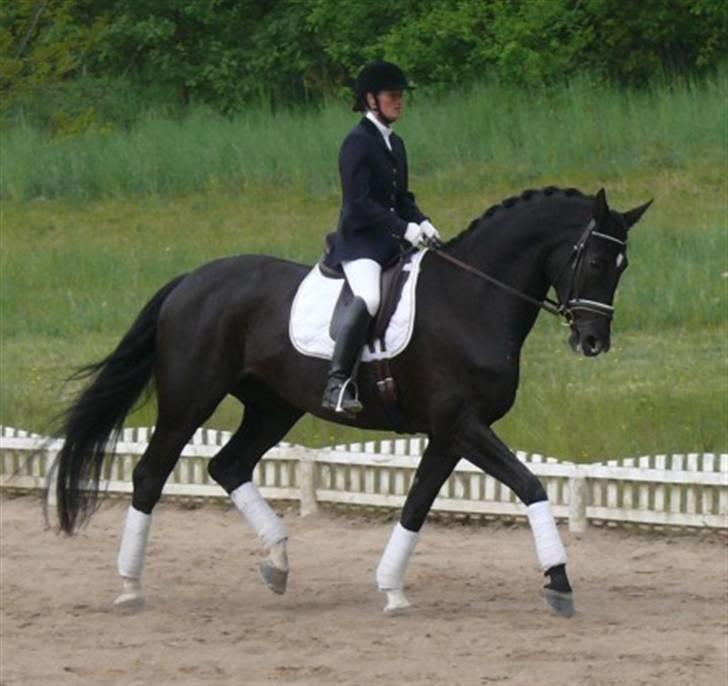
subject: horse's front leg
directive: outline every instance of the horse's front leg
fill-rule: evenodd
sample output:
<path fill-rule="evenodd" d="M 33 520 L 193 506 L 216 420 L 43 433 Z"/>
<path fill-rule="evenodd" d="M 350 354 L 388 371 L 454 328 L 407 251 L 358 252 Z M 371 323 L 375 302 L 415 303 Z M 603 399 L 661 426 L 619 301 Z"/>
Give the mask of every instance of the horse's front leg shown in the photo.
<path fill-rule="evenodd" d="M 377 569 L 376 575 L 378 588 L 387 595 L 387 604 L 384 609 L 385 614 L 396 615 L 411 606 L 403 592 L 404 578 L 409 560 L 414 551 L 419 533 L 433 502 L 441 487 L 452 471 L 458 459 L 450 456 L 445 450 L 440 448 L 437 441 L 430 439 L 414 478 L 403 508 L 400 520 L 395 526 Z"/>
<path fill-rule="evenodd" d="M 240 486 L 230 494 L 232 500 L 236 507 L 256 533 L 268 554 L 261 562 L 259 566 L 260 573 L 268 588 L 275 593 L 280 595 L 285 593 L 289 571 L 289 565 L 287 551 L 287 544 L 288 534 L 286 525 L 271 508 L 262 496 L 253 482 L 249 481 Z"/>
<path fill-rule="evenodd" d="M 573 593 L 566 571 L 567 557 L 544 489 L 538 478 L 525 466 L 495 434 L 492 430 L 473 415 L 463 423 L 457 437 L 457 448 L 462 451 L 463 457 L 511 488 L 525 505 L 535 544 L 538 559 L 548 580 L 544 588 L 545 600 L 554 611 L 563 616 L 572 616 L 575 611 Z"/>

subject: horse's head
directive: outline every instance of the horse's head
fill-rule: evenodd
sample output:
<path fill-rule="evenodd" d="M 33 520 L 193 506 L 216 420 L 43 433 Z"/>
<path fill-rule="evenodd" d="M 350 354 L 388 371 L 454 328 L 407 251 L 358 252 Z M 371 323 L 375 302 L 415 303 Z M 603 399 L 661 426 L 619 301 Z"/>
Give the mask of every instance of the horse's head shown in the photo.
<path fill-rule="evenodd" d="M 628 264 L 627 255 L 627 242 L 629 230 L 641 217 L 652 201 L 624 213 L 610 209 L 607 204 L 605 190 L 601 189 L 595 197 L 592 218 L 582 231 L 570 254 L 556 278 L 555 286 L 561 303 L 569 319 L 571 334 L 569 342 L 573 350 L 586 356 L 595 356 L 609 350 L 611 322 L 613 314 L 613 302 L 618 283 Z"/>

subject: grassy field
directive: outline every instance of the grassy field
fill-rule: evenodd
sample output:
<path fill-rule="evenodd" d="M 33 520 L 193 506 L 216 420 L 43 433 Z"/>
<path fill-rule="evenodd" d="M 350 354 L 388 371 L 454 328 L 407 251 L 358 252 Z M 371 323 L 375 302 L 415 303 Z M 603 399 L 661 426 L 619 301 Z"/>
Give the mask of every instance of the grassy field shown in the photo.
<path fill-rule="evenodd" d="M 484 192 L 496 179 L 518 190 L 546 176 L 562 179 L 574 174 L 611 178 L 648 169 L 678 170 L 695 158 L 707 163 L 708 174 L 725 161 L 725 103 L 728 99 L 728 66 L 710 79 L 696 83 L 684 80 L 659 83 L 650 88 L 624 91 L 584 80 L 540 94 L 487 85 L 437 98 L 419 93 L 398 127 L 408 143 L 411 165 L 416 174 L 433 180 L 443 193 Z M 59 197 L 88 198 L 197 193 L 202 190 L 226 189 L 236 193 L 261 184 L 290 188 L 295 194 L 326 195 L 338 191 L 336 156 L 340 142 L 354 120 L 349 107 L 340 102 L 304 111 L 252 109 L 232 119 L 198 108 L 176 118 L 154 112 L 144 113 L 132 128 L 101 121 L 82 135 L 51 134 L 27 127 L 22 120 L 3 129 L 3 171 L 0 197 L 17 201 Z"/>
<path fill-rule="evenodd" d="M 728 321 L 725 298 L 728 278 L 725 99 L 727 78 L 699 86 L 682 83 L 663 86 L 641 94 L 602 92 L 581 83 L 530 103 L 526 94 L 484 88 L 463 96 L 454 104 L 416 102 L 400 127 L 408 143 L 418 199 L 447 236 L 455 235 L 492 204 L 527 187 L 574 186 L 593 193 L 603 184 L 614 207 L 625 210 L 653 197 L 657 200 L 635 232 L 630 247 L 630 267 L 619 293 L 611 354 L 592 361 L 568 352 L 565 329 L 543 316 L 525 347 L 522 382 L 516 407 L 497 429 L 512 447 L 583 460 L 653 453 L 728 449 Z M 20 126 L 3 132 L 1 289 L 0 422 L 43 432 L 74 391 L 62 381 L 73 368 L 107 354 L 152 292 L 169 277 L 222 255 L 261 251 L 311 264 L 320 255 L 322 235 L 335 224 L 339 204 L 334 169 L 338 140 L 355 119 L 335 104 L 318 112 L 225 120 L 201 111 L 184 120 L 147 118 L 131 131 L 96 132 L 74 139 L 52 140 Z M 305 417 L 288 438 L 313 446 L 361 438 L 363 434 Z M 238 423 L 241 409 L 227 400 L 208 424 L 229 429 Z M 130 424 L 152 424 L 153 403 L 131 417 Z"/>

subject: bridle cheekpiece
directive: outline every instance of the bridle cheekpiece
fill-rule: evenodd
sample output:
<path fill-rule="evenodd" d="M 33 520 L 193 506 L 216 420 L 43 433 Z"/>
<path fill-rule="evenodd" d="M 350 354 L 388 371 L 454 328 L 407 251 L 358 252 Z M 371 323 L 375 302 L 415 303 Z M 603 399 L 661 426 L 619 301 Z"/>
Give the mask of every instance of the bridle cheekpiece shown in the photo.
<path fill-rule="evenodd" d="M 586 311 L 612 319 L 614 312 L 614 307 L 605 303 L 579 297 L 579 289 L 585 253 L 588 242 L 591 237 L 609 241 L 626 248 L 627 242 L 610 235 L 595 230 L 596 223 L 593 217 L 588 223 L 555 280 L 554 284 L 558 282 L 564 270 L 573 262 L 570 281 L 565 298 L 557 303 L 558 314 L 564 317 L 569 324 L 573 320 L 573 311 Z"/>

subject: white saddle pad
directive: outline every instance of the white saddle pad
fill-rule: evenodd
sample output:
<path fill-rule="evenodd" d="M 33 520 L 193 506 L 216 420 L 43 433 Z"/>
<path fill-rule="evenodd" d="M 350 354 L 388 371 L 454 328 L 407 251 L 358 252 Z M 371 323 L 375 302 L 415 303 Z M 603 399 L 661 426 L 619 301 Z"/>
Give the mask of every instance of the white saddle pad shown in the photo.
<path fill-rule="evenodd" d="M 344 283 L 344 279 L 334 279 L 323 276 L 317 264 L 304 279 L 300 285 L 293 301 L 289 326 L 289 335 L 292 345 L 300 354 L 331 360 L 335 341 L 330 337 L 329 328 L 334 309 Z M 403 288 L 402 294 L 384 336 L 384 351 L 380 340 L 376 341 L 374 352 L 370 351 L 369 346 L 364 347 L 362 357 L 364 362 L 380 359 L 393 358 L 405 349 L 411 338 L 415 316 L 415 296 L 420 264 L 426 250 L 416 252 L 404 269 L 411 272 Z"/>

